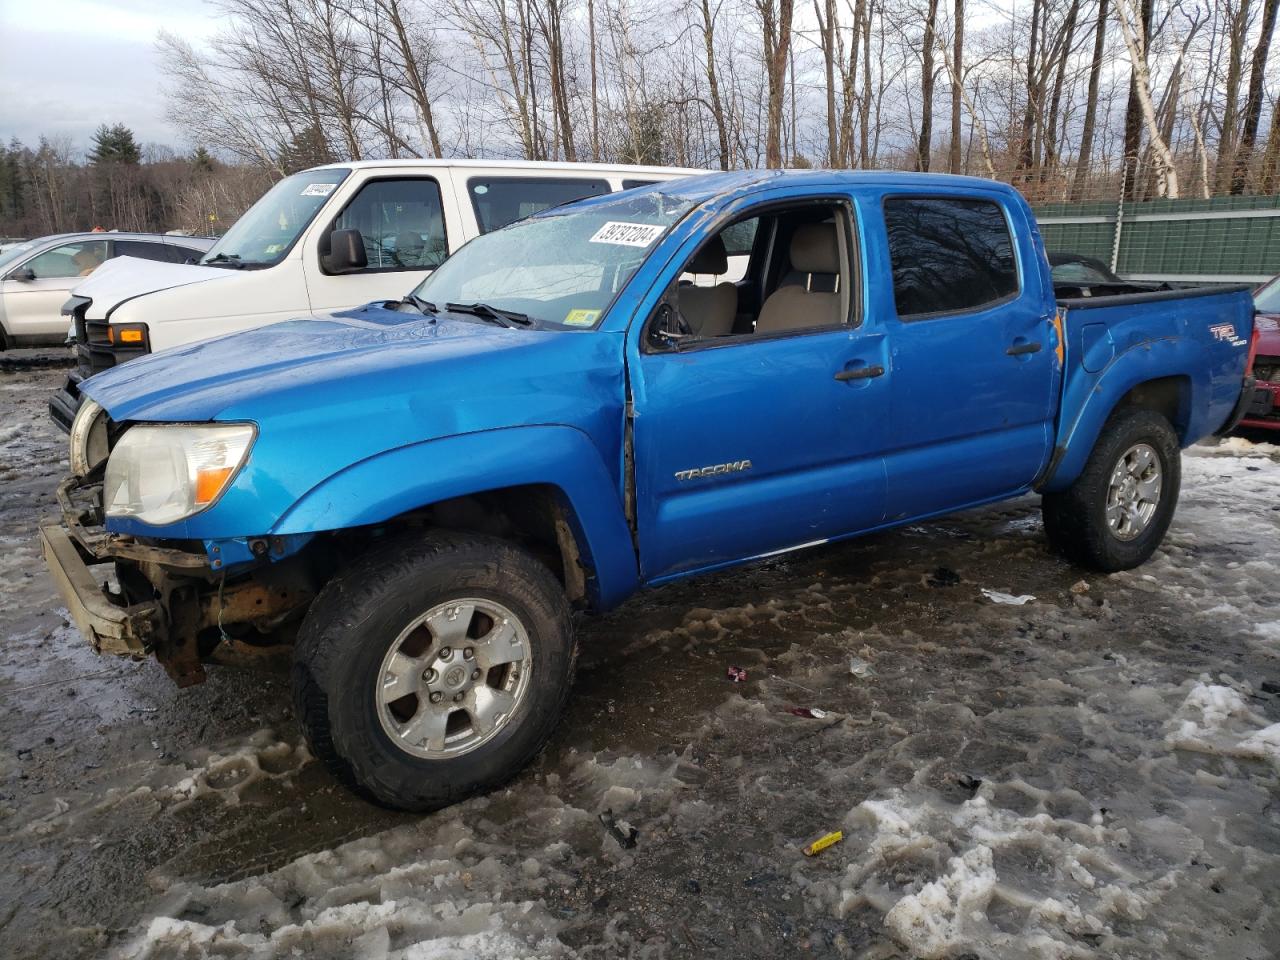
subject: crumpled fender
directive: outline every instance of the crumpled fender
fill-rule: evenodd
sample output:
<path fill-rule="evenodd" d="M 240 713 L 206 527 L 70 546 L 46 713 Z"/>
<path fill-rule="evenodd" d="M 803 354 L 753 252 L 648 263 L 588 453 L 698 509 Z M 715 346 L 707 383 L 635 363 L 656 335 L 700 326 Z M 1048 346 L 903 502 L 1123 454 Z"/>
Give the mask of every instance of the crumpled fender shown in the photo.
<path fill-rule="evenodd" d="M 1054 457 L 1037 489 L 1049 492 L 1063 491 L 1079 477 L 1108 418 L 1123 397 L 1141 383 L 1167 377 L 1180 377 L 1183 383 L 1182 409 L 1188 417 L 1180 439 L 1185 447 L 1211 432 L 1214 425 L 1206 423 L 1210 414 L 1206 359 L 1201 345 L 1196 341 L 1181 337 L 1167 337 L 1147 341 L 1118 353 L 1095 374 L 1079 366 L 1071 372 L 1064 394 Z M 1194 377 L 1188 371 L 1205 371 Z"/>
<path fill-rule="evenodd" d="M 639 582 L 636 557 L 620 496 L 596 447 L 585 433 L 571 426 L 540 425 L 498 429 L 431 440 L 389 450 L 351 465 L 313 487 L 284 514 L 270 532 L 279 535 L 312 533 L 380 523 L 419 507 L 452 498 L 513 486 L 535 484 L 550 485 L 558 490 L 585 563 L 594 569 L 595 579 L 587 582 L 594 606 L 606 610 L 633 592 Z"/>

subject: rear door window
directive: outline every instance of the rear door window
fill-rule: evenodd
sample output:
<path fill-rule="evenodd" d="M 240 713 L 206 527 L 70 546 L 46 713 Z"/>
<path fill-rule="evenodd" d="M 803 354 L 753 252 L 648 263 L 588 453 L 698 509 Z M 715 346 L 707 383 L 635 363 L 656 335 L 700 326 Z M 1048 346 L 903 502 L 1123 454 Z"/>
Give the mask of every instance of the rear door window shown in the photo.
<path fill-rule="evenodd" d="M 602 179 L 578 178 L 483 177 L 475 177 L 468 180 L 468 190 L 480 231 L 486 233 L 549 208 L 587 197 L 611 193 L 609 182 Z"/>
<path fill-rule="evenodd" d="M 156 261 L 171 262 L 167 246 L 161 243 L 131 240 L 114 240 L 113 245 L 114 249 L 113 256 L 128 256 Z"/>
<path fill-rule="evenodd" d="M 449 254 L 439 187 L 434 179 L 419 177 L 413 178 L 372 180 L 365 184 L 332 224 L 334 230 L 356 229 L 361 232 L 369 265 L 362 272 L 385 272 L 432 269 L 440 265 Z"/>
<path fill-rule="evenodd" d="M 992 201 L 963 198 L 891 197 L 883 201 L 897 313 L 902 319 L 973 312 L 1014 296 L 1019 290 L 1017 265 L 1007 221 L 1000 205 Z"/>

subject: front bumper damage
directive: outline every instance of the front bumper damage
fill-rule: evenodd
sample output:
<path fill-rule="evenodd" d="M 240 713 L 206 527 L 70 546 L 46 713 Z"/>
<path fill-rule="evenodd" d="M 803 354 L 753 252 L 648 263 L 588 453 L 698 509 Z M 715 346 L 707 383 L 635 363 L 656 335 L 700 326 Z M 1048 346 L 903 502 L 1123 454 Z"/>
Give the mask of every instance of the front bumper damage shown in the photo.
<path fill-rule="evenodd" d="M 77 627 L 97 652 L 140 658 L 152 652 L 154 640 L 162 631 L 163 614 L 156 602 L 125 605 L 117 602 L 96 581 L 71 536 L 62 525 L 48 521 L 40 527 L 42 553 L 55 584 Z"/>
<path fill-rule="evenodd" d="M 141 659 L 154 654 L 179 686 L 189 686 L 205 680 L 204 664 L 266 665 L 287 659 L 294 626 L 316 593 L 309 572 L 301 562 L 249 564 L 237 571 L 215 570 L 198 543 L 157 544 L 110 532 L 102 526 L 101 484 L 70 480 L 64 482 L 57 490 L 62 519 L 40 525 L 42 554 L 55 584 L 75 624 L 97 653 Z"/>

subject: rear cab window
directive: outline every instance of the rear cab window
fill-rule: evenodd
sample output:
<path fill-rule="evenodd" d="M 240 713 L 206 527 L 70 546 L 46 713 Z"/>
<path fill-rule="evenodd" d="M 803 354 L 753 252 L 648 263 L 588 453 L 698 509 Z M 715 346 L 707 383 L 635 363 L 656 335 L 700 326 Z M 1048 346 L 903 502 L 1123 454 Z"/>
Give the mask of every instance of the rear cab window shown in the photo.
<path fill-rule="evenodd" d="M 487 233 L 534 214 L 575 200 L 612 192 L 608 181 L 601 178 L 562 178 L 484 176 L 468 178 L 467 188 L 480 233 Z"/>
<path fill-rule="evenodd" d="M 1012 238 L 1005 212 L 999 203 L 984 198 L 889 196 L 883 202 L 896 310 L 901 319 L 917 319 L 974 312 L 1014 298 L 1019 292 L 1019 276 Z"/>

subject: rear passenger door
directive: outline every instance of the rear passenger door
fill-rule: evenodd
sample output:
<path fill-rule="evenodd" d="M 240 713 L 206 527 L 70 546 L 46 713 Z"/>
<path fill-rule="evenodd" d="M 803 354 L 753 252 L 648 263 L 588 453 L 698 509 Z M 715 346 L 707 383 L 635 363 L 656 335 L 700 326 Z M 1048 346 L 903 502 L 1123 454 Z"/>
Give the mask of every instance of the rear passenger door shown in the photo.
<path fill-rule="evenodd" d="M 449 249 L 439 184 L 435 178 L 425 176 L 381 177 L 368 180 L 320 234 L 320 255 L 305 257 L 308 293 L 313 312 L 354 307 L 376 300 L 399 299 L 415 287 L 448 256 Z M 368 262 L 365 269 L 335 274 L 327 266 L 322 246 L 330 230 L 360 230 Z"/>
<path fill-rule="evenodd" d="M 891 282 L 876 300 L 892 341 L 890 448 L 886 451 L 889 521 L 936 513 L 1011 494 L 1028 486 L 1046 461 L 1051 449 L 1057 375 L 1052 325 L 1054 316 L 1038 278 L 1030 229 L 1017 210 L 1009 210 L 1000 197 L 892 195 L 882 201 Z"/>

